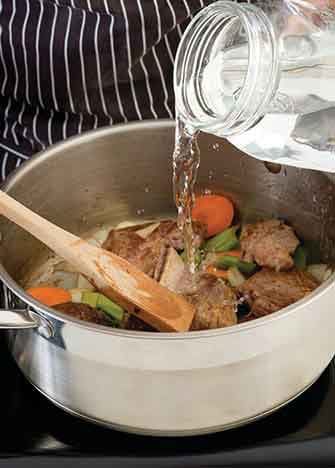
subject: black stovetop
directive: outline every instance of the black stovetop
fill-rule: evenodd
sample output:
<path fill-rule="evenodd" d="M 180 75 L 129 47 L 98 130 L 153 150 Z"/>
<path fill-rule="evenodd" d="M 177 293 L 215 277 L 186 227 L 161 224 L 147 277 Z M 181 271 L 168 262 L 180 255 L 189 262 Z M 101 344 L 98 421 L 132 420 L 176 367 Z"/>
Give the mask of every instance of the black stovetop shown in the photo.
<path fill-rule="evenodd" d="M 27 467 L 30 462 L 34 468 L 49 466 L 55 466 L 61 461 L 62 466 L 95 467 L 142 467 L 156 466 L 207 467 L 263 465 L 268 467 L 274 464 L 310 464 L 335 466 L 335 367 L 333 362 L 316 383 L 300 397 L 274 414 L 245 427 L 207 436 L 182 438 L 153 438 L 126 434 L 96 426 L 69 415 L 57 408 L 30 385 L 23 377 L 10 356 L 2 339 L 0 347 L 2 377 L 0 387 L 0 418 L 1 422 L 0 445 L 0 466 Z"/>

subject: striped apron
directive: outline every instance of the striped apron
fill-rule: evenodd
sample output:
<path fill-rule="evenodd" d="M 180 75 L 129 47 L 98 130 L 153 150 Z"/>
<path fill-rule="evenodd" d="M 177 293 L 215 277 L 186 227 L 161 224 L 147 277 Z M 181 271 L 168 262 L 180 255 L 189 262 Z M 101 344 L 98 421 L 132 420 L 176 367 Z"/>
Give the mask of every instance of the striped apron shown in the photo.
<path fill-rule="evenodd" d="M 146 119 L 171 118 L 174 112 L 173 75 L 173 61 L 180 38 L 189 18 L 211 0 L 0 0 L 0 168 L 2 181 L 15 168 L 35 153 L 58 141 L 87 130 L 117 123 Z"/>

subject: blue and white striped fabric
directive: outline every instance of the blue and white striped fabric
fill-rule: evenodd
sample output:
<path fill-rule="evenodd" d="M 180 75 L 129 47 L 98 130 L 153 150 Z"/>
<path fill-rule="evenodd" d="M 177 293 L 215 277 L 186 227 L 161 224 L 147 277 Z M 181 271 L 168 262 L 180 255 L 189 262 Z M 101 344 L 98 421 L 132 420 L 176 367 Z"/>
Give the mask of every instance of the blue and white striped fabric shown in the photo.
<path fill-rule="evenodd" d="M 2 179 L 33 154 L 58 141 L 86 130 L 117 123 L 145 119 L 174 117 L 173 77 L 173 61 L 180 38 L 190 18 L 199 9 L 214 0 L 0 0 L 0 166 Z"/>

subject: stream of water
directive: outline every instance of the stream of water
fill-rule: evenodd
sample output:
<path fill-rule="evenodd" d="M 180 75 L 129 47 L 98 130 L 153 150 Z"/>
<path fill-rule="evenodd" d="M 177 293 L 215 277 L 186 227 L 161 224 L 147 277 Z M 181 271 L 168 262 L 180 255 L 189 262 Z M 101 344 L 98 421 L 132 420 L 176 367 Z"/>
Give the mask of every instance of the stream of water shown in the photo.
<path fill-rule="evenodd" d="M 177 115 L 176 122 L 175 147 L 173 155 L 173 184 L 175 201 L 178 213 L 178 226 L 183 231 L 184 237 L 186 258 L 186 262 L 191 273 L 195 273 L 196 265 L 195 259 L 196 251 L 194 244 L 194 235 L 192 223 L 192 210 L 195 196 L 194 191 L 200 160 L 200 153 L 197 141 L 197 136 L 198 132 L 191 128 L 186 127 L 182 120 Z"/>

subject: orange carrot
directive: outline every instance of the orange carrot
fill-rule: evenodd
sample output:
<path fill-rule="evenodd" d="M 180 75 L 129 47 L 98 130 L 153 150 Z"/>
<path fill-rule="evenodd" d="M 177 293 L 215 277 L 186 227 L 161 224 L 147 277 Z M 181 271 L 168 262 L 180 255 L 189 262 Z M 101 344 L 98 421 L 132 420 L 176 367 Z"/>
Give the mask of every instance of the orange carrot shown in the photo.
<path fill-rule="evenodd" d="M 193 220 L 201 222 L 207 226 L 207 237 L 211 237 L 223 231 L 231 225 L 234 215 L 234 208 L 232 202 L 224 196 L 216 195 L 205 195 L 196 198 L 192 214 Z"/>
<path fill-rule="evenodd" d="M 218 253 L 216 254 L 218 258 L 221 257 L 229 256 L 239 258 L 241 257 L 241 251 L 239 250 L 230 250 L 232 251 L 221 252 L 223 253 Z"/>
<path fill-rule="evenodd" d="M 228 272 L 229 271 L 225 270 L 218 269 L 212 265 L 209 265 L 208 267 L 207 265 L 206 272 L 209 274 L 214 276 L 218 278 L 228 279 Z"/>
<path fill-rule="evenodd" d="M 55 305 L 64 303 L 71 302 L 71 296 L 69 292 L 64 289 L 55 287 L 35 287 L 27 290 L 27 293 L 40 302 L 45 305 L 51 307 Z"/>

